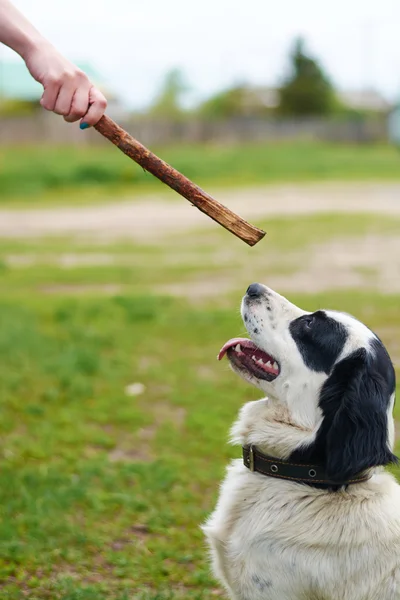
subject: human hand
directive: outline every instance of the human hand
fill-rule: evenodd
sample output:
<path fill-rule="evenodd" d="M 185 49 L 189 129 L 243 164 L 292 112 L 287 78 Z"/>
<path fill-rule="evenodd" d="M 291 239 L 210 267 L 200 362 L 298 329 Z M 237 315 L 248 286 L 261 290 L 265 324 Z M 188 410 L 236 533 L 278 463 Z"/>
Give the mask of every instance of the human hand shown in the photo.
<path fill-rule="evenodd" d="M 43 85 L 44 91 L 40 103 L 45 109 L 63 116 L 65 121 L 70 122 L 81 120 L 80 128 L 84 129 L 97 123 L 104 114 L 107 104 L 105 97 L 97 88 L 93 86 L 86 74 L 64 57 L 48 42 L 43 42 L 33 48 L 23 57 L 27 67 L 34 79 Z"/>

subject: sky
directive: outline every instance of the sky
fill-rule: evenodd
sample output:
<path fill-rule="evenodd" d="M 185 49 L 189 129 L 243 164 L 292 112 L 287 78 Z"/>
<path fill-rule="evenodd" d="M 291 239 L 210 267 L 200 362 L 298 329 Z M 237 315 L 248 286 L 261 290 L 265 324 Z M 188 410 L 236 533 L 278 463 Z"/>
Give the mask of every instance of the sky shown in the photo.
<path fill-rule="evenodd" d="M 89 61 L 130 107 L 139 109 L 153 100 L 168 70 L 177 67 L 183 70 L 191 90 L 190 98 L 193 102 L 236 83 L 246 83 L 258 85 L 276 85 L 287 73 L 288 53 L 295 37 L 301 34 L 306 40 L 308 50 L 319 58 L 335 85 L 342 90 L 349 90 L 374 87 L 391 99 L 400 98 L 400 0 L 392 0 L 284 0 L 13 0 L 15 4 L 58 49 L 73 61 Z M 1 46 L 0 58 L 11 58 L 12 52 Z"/>

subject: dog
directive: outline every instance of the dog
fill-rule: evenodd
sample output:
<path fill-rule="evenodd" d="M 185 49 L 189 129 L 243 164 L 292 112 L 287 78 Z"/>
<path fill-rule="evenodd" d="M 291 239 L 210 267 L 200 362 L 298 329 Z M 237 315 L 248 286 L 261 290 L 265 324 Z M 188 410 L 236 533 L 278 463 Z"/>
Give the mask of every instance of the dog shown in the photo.
<path fill-rule="evenodd" d="M 241 314 L 250 339 L 235 338 L 226 343 L 219 354 L 219 360 L 227 355 L 232 369 L 248 382 L 262 390 L 267 397 L 244 405 L 231 431 L 231 442 L 242 445 L 244 459 L 234 460 L 228 469 L 215 510 L 203 526 L 216 578 L 223 584 L 231 600 L 400 600 L 400 487 L 384 467 L 397 460 L 393 453 L 394 433 L 395 372 L 388 353 L 380 339 L 366 326 L 348 314 L 327 310 L 310 313 L 302 310 L 274 291 L 260 284 L 251 284 L 242 300 Z"/>

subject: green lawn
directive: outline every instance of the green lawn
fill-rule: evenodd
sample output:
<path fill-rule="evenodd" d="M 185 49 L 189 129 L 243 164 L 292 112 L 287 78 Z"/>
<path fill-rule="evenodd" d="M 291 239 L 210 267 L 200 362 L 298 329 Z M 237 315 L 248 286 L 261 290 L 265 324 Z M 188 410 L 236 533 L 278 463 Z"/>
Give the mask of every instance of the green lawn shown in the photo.
<path fill-rule="evenodd" d="M 274 274 L 283 272 L 290 276 L 307 260 L 315 245 L 338 239 L 359 238 L 366 236 L 398 236 L 400 231 L 400 219 L 395 217 L 357 214 L 318 214 L 293 217 L 274 217 L 258 224 L 268 232 L 263 241 L 251 248 L 221 228 L 184 233 L 163 240 L 161 244 L 135 244 L 127 240 L 111 243 L 79 239 L 61 238 L 10 240 L 0 240 L 0 297 L 13 296 L 34 298 L 42 291 L 54 294 L 66 292 L 95 292 L 103 287 L 112 286 L 120 292 L 132 294 L 143 293 L 157 294 L 175 284 L 191 285 L 206 280 L 222 284 L 229 279 L 235 299 L 250 279 L 265 279 Z"/>
<path fill-rule="evenodd" d="M 246 284 L 258 278 L 266 282 L 273 269 L 285 268 L 289 274 L 298 267 L 296 256 L 323 240 L 376 234 L 394 234 L 399 231 L 399 220 L 357 215 L 318 216 L 270 220 L 268 240 L 250 250 L 222 230 L 183 235 L 160 246 L 135 246 L 125 241 L 110 245 L 68 240 L 0 241 L 0 433 L 1 437 L 0 480 L 0 596 L 6 600 L 29 598 L 33 600 L 212 600 L 221 592 L 211 577 L 199 525 L 212 510 L 227 460 L 240 452 L 226 444 L 228 430 L 242 402 L 258 397 L 258 392 L 229 371 L 226 363 L 217 363 L 216 354 L 225 340 L 244 331 L 237 309 Z M 289 295 L 291 300 L 310 310 L 325 306 L 353 313 L 381 334 L 391 352 L 397 354 L 400 329 L 399 297 L 365 289 Z M 166 296 L 163 287 L 178 282 L 189 284 L 207 277 L 234 280 L 232 289 L 199 302 Z M 113 264 L 62 264 L 66 253 L 81 257 L 113 256 Z M 124 388 L 133 382 L 145 385 L 143 395 L 127 396 Z M 101 287 L 111 283 L 121 289 L 111 292 Z"/>
<path fill-rule="evenodd" d="M 229 146 L 205 145 L 158 148 L 153 149 L 175 167 L 201 186 L 230 186 L 264 184 L 295 181 L 358 180 L 400 180 L 400 156 L 395 148 L 383 145 L 367 145 L 363 146 L 310 142 L 244 144 Z M 164 189 L 156 179 L 133 163 L 118 150 L 109 144 L 99 147 L 66 148 L 42 147 L 1 147 L 0 152 L 0 203 L 24 204 L 35 201 L 56 203 L 79 202 L 91 202 L 108 199 L 123 194 L 130 197 L 141 194 L 145 191 L 158 191 Z"/>

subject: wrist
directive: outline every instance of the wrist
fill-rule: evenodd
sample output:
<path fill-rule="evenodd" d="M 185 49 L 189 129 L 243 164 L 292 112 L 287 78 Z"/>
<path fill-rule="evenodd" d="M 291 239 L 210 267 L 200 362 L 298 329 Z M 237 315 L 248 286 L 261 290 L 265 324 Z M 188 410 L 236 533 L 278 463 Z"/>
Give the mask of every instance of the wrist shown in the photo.
<path fill-rule="evenodd" d="M 34 53 L 45 51 L 45 49 L 50 45 L 39 33 L 35 32 L 28 35 L 22 35 L 17 47 L 15 49 L 17 52 L 23 59 L 25 61 Z"/>

